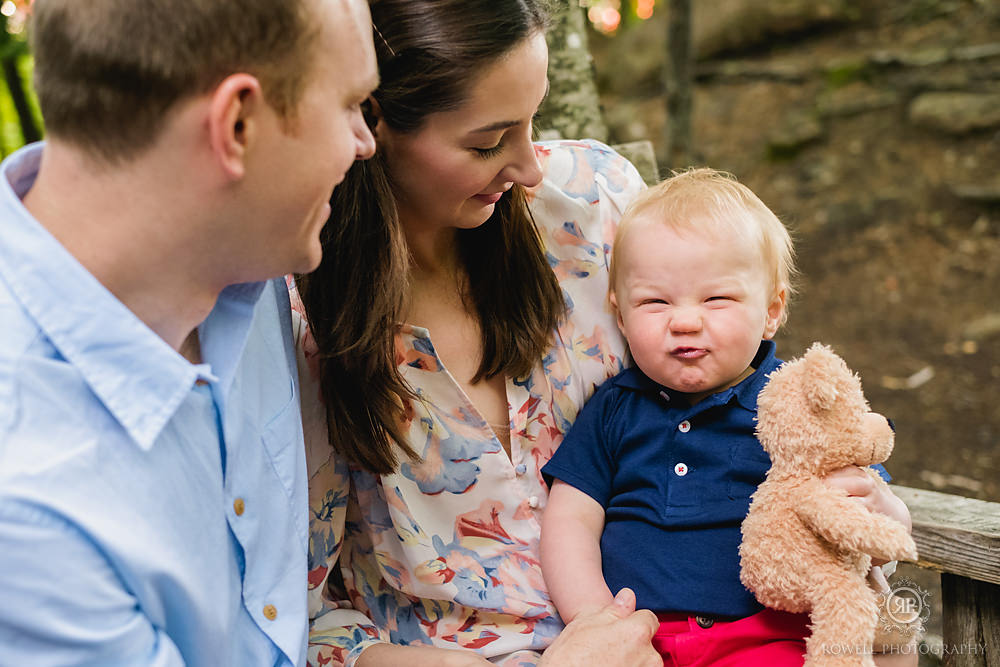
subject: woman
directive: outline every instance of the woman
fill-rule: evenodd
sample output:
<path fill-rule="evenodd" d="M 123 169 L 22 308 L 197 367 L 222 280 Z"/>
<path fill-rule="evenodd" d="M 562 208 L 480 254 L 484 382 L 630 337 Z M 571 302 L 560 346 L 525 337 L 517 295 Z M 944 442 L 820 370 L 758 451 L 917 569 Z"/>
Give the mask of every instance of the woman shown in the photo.
<path fill-rule="evenodd" d="M 538 554 L 539 523 L 548 493 L 539 473 L 595 386 L 621 369 L 625 346 L 605 305 L 607 254 L 620 212 L 643 185 L 633 166 L 596 142 L 532 145 L 532 118 L 547 91 L 543 12 L 538 0 L 371 0 L 381 81 L 367 112 L 379 148 L 372 160 L 357 163 L 331 198 L 332 222 L 324 231 L 324 263 L 299 285 L 311 332 L 301 335 L 306 367 L 300 372 L 310 474 L 310 596 L 312 664 L 383 665 L 474 665 L 663 664 L 648 643 L 656 623 L 651 614 L 628 618 L 627 610 L 596 612 L 563 630 L 541 578 Z M 618 619 L 630 626 L 599 627 Z"/>
<path fill-rule="evenodd" d="M 547 91 L 544 14 L 537 0 L 375 0 L 371 3 L 381 82 L 368 112 L 379 149 L 373 160 L 357 163 L 334 194 L 323 265 L 299 286 L 319 353 L 311 356 L 312 373 L 303 372 L 304 418 L 310 450 L 311 500 L 311 611 L 314 616 L 339 605 L 313 624 L 313 659 L 394 665 L 462 658 L 461 664 L 488 664 L 482 655 L 507 665 L 533 665 L 563 627 L 542 584 L 537 551 L 540 514 L 547 492 L 538 472 L 597 383 L 621 369 L 624 346 L 606 307 L 606 252 L 620 211 L 643 185 L 634 167 L 608 149 L 593 143 L 532 145 L 532 118 Z M 328 591 L 346 590 L 354 609 L 345 609 Z M 441 648 L 474 649 L 479 653 L 440 653 Z M 386 642 L 436 647 L 370 645 Z"/>

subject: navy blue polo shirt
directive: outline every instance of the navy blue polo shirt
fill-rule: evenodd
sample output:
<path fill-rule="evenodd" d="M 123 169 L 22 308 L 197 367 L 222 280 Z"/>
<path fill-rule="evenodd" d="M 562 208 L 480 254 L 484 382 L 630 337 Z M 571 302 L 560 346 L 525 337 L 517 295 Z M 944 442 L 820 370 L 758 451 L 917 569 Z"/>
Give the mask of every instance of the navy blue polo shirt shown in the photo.
<path fill-rule="evenodd" d="M 747 616 L 763 608 L 739 581 L 740 524 L 747 513 L 751 494 L 764 479 L 771 462 L 754 435 L 757 398 L 766 381 L 766 376 L 780 365 L 772 341 L 763 341 L 752 364 L 757 370 L 736 386 L 707 397 L 692 407 L 686 394 L 667 389 L 648 378 L 637 368 L 630 368 L 604 383 L 587 403 L 551 460 L 542 468 L 545 475 L 558 478 L 589 495 L 605 508 L 606 522 L 601 541 L 604 577 L 613 594 L 626 585 L 636 592 L 639 607 L 659 612 L 678 611 L 725 616 Z"/>
<path fill-rule="evenodd" d="M 660 386 L 634 367 L 626 370 L 603 384 L 585 406 L 551 460 L 542 469 L 546 478 L 559 478 L 595 499 L 605 510 L 605 525 L 601 540 L 604 578 L 613 594 L 625 586 L 635 590 L 639 608 L 668 612 L 744 617 L 763 608 L 739 581 L 740 526 L 747 513 L 752 493 L 763 482 L 771 462 L 755 436 L 756 400 L 770 373 L 780 366 L 773 341 L 763 341 L 751 365 L 757 370 L 733 388 L 708 396 L 692 407 L 686 395 Z M 887 481 L 889 476 L 881 466 L 873 466 Z"/>

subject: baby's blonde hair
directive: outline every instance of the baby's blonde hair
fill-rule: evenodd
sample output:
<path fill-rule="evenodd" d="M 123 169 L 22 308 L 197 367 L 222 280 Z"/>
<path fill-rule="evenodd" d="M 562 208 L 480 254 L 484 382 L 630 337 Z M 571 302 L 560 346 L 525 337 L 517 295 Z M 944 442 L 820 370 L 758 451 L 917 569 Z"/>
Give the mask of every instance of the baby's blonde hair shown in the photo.
<path fill-rule="evenodd" d="M 638 195 L 626 210 L 618 226 L 613 246 L 610 269 L 609 292 L 614 293 L 617 282 L 617 266 L 621 260 L 620 247 L 630 231 L 641 225 L 658 223 L 678 232 L 688 231 L 718 237 L 728 234 L 735 234 L 749 241 L 759 249 L 761 258 L 770 272 L 771 289 L 775 292 L 784 287 L 789 297 L 793 291 L 793 280 L 796 274 L 793 245 L 789 232 L 773 212 L 748 188 L 728 173 L 709 168 L 695 168 L 674 173 L 668 178 Z M 783 312 L 781 324 L 787 318 Z"/>

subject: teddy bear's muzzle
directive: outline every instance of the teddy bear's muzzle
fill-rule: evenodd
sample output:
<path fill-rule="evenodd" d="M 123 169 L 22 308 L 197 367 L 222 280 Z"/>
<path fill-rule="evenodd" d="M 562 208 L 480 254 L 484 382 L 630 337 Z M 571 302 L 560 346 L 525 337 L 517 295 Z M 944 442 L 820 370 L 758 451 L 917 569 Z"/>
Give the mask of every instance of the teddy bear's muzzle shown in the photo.
<path fill-rule="evenodd" d="M 893 449 L 894 441 L 894 433 L 887 419 L 880 414 L 872 412 L 867 414 L 865 418 L 865 424 L 866 440 L 871 443 L 871 459 L 866 464 L 882 463 L 888 459 Z"/>

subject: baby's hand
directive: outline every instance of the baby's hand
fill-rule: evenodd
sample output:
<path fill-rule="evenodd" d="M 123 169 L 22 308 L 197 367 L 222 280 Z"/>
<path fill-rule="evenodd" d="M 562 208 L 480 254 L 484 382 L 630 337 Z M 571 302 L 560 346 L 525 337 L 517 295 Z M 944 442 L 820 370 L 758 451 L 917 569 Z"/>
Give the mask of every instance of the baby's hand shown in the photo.
<path fill-rule="evenodd" d="M 907 507 L 877 475 L 874 471 L 854 466 L 847 466 L 833 471 L 826 476 L 824 481 L 832 487 L 842 489 L 847 492 L 848 496 L 860 503 L 870 511 L 882 514 L 896 520 L 910 533 L 912 527 L 911 518 Z M 887 562 L 877 558 L 873 563 L 879 565 Z"/>

